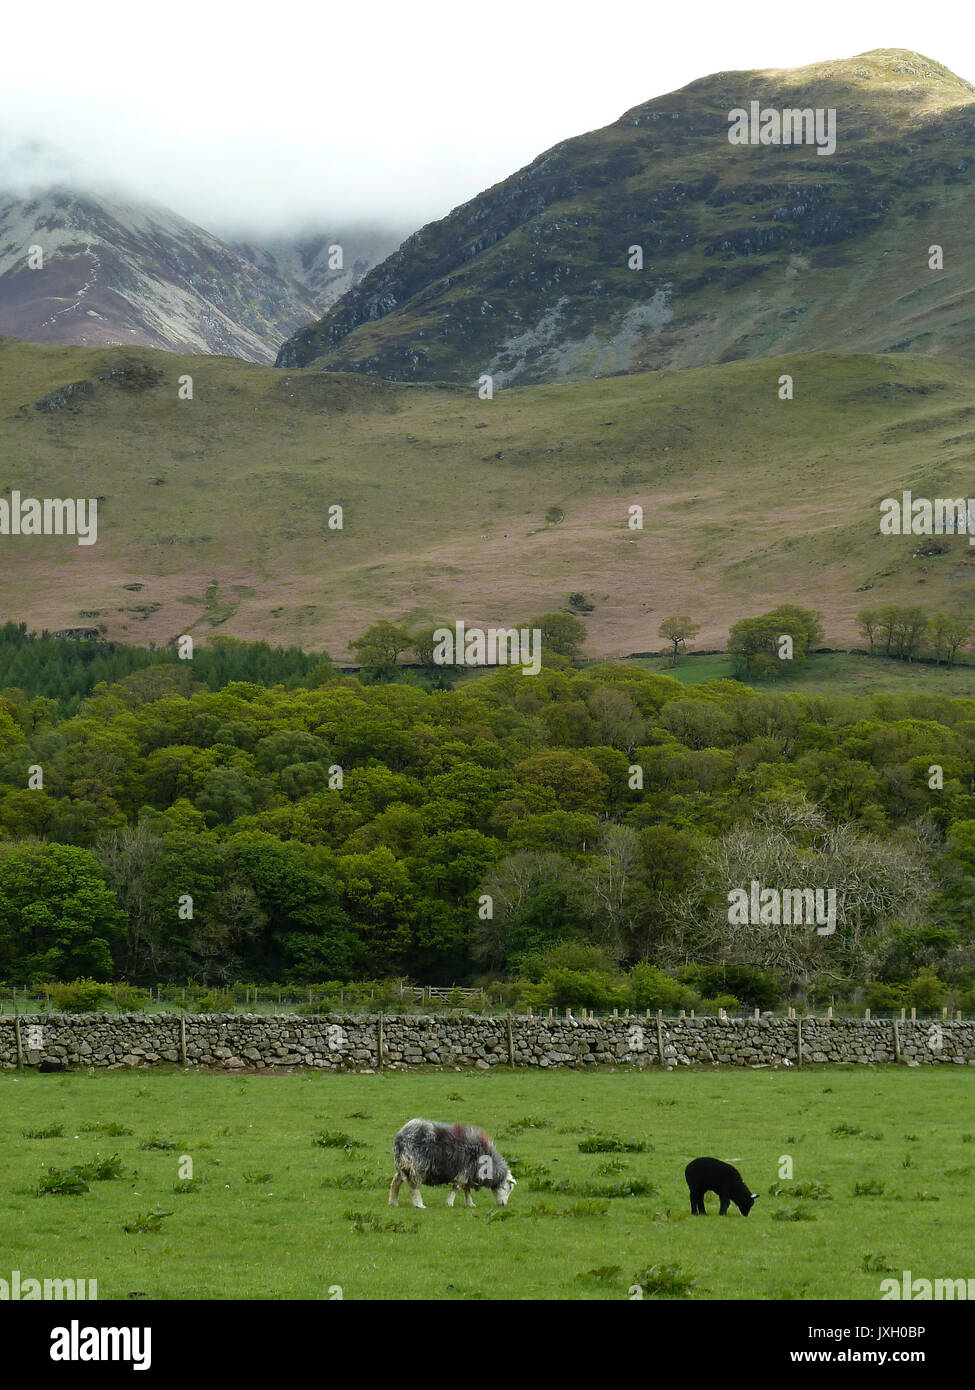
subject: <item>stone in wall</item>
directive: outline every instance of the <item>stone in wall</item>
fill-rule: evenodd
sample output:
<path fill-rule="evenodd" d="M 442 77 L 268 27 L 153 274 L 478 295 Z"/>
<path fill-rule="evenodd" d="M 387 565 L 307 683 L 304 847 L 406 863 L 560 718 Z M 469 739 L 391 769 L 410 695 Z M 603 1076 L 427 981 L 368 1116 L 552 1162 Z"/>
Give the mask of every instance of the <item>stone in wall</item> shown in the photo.
<path fill-rule="evenodd" d="M 635 1017 L 594 1019 L 517 1017 L 510 1022 L 515 1065 L 528 1068 L 609 1066 L 648 1067 L 728 1066 L 786 1068 L 798 1065 L 797 1043 L 801 1029 L 803 1063 L 872 1065 L 895 1062 L 895 1029 L 889 1020 L 748 1018 L 662 1020 L 658 1042 L 657 1020 Z M 365 1071 L 378 1069 L 378 1017 L 357 1015 L 275 1016 L 253 1014 L 228 1016 L 187 1015 L 184 1019 L 186 1066 L 223 1070 L 290 1070 L 296 1067 Z M 172 1015 L 56 1015 L 21 1019 L 24 1061 L 32 1067 L 44 1056 L 63 1060 L 71 1066 L 125 1068 L 182 1062 L 180 1017 Z M 382 1065 L 399 1071 L 419 1066 L 491 1068 L 508 1064 L 508 1020 L 472 1016 L 422 1017 L 384 1017 Z M 975 1021 L 941 1020 L 898 1024 L 900 1060 L 905 1065 L 975 1065 Z M 15 1020 L 0 1015 L 0 1068 L 16 1066 Z M 43 1028 L 43 1049 L 26 1049 L 26 1029 Z"/>

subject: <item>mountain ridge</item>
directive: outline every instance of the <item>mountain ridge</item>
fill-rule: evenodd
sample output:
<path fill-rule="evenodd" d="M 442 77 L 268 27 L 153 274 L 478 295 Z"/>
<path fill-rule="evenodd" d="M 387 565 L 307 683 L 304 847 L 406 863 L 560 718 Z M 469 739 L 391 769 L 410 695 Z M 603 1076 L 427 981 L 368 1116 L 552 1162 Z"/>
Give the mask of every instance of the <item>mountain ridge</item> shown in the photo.
<path fill-rule="evenodd" d="M 975 351 L 958 251 L 970 247 L 975 178 L 975 134 L 969 119 L 975 88 L 939 63 L 895 48 L 795 69 L 712 74 L 631 109 L 608 127 L 563 141 L 440 220 L 420 229 L 317 322 L 296 333 L 278 352 L 277 366 L 352 371 L 406 381 L 445 379 L 472 385 L 486 371 L 499 385 L 534 384 L 658 368 L 676 368 L 782 351 Z M 734 147 L 727 139 L 729 112 L 757 97 L 771 104 L 801 91 L 820 105 L 839 105 L 840 143 L 830 159 L 805 146 Z M 934 274 L 920 260 L 920 242 L 951 242 L 954 256 Z M 890 268 L 904 297 L 916 293 L 918 303 L 891 305 Z M 642 245 L 644 270 L 627 268 L 628 246 Z M 892 242 L 899 255 L 889 267 L 883 264 Z"/>
<path fill-rule="evenodd" d="M 0 333 L 27 341 L 97 346 L 145 346 L 171 351 L 226 354 L 261 362 L 272 361 L 283 337 L 326 308 L 396 242 L 392 234 L 370 233 L 366 245 L 348 244 L 348 265 L 333 272 L 313 254 L 303 266 L 300 247 L 315 242 L 311 233 L 294 245 L 284 238 L 235 242 L 221 237 L 161 205 L 145 200 L 80 190 L 64 184 L 24 194 L 0 194 Z M 339 233 L 317 233 L 322 248 L 342 239 Z M 42 264 L 33 269 L 28 260 L 30 247 L 40 247 Z"/>

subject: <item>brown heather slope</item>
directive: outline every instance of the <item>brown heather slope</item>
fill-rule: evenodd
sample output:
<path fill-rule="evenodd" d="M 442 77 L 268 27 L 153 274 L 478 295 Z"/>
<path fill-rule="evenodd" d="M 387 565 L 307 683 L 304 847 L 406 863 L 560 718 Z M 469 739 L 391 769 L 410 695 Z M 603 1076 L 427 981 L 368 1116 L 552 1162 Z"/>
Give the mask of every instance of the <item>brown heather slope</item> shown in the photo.
<path fill-rule="evenodd" d="M 0 537 L 1 614 L 39 630 L 98 625 L 109 639 L 163 643 L 188 630 L 201 639 L 214 630 L 348 656 L 348 642 L 379 617 L 510 625 L 565 604 L 570 591 L 583 590 L 596 606 L 588 621 L 590 655 L 613 655 L 658 648 L 657 627 L 671 613 L 687 611 L 703 624 L 699 645 L 722 646 L 735 619 L 790 599 L 822 610 L 831 642 L 851 642 L 859 607 L 887 601 L 918 603 L 929 611 L 972 612 L 975 554 L 964 536 L 950 537 L 944 556 L 916 556 L 917 540 L 879 536 L 879 501 L 905 487 L 927 497 L 975 494 L 975 368 L 947 357 L 810 355 L 502 391 L 491 402 L 453 384 L 403 385 L 350 375 L 281 371 L 231 359 L 29 345 L 0 338 L 0 496 L 99 496 L 99 542 L 83 548 L 71 537 Z M 78 380 L 91 382 L 90 399 L 64 402 L 59 389 Z M 794 376 L 795 400 L 777 399 L 780 373 Z M 627 529 L 628 507 L 645 508 L 645 530 Z M 328 506 L 345 507 L 344 530 L 328 529 Z M 177 399 L 177 379 L 192 374 L 194 400 Z M 558 525 L 545 522 L 552 507 L 564 513 Z"/>

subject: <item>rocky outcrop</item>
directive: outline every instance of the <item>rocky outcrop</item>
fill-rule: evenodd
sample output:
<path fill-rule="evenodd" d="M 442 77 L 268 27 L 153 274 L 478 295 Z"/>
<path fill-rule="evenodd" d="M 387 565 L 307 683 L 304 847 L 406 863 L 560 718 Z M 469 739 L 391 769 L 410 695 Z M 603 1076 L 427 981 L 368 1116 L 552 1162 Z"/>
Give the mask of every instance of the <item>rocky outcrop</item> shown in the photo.
<path fill-rule="evenodd" d="M 76 411 L 80 406 L 91 403 L 95 397 L 95 388 L 92 382 L 84 380 L 65 385 L 35 401 L 35 409 L 43 413 L 55 413 L 63 410 Z"/>

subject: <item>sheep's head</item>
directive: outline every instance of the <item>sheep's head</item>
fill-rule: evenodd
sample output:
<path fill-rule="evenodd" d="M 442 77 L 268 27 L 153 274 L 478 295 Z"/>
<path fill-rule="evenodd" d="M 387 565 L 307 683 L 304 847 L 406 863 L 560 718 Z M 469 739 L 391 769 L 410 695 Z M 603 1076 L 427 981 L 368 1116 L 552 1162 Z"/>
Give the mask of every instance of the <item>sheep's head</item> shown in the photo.
<path fill-rule="evenodd" d="M 516 1183 L 516 1179 L 508 1172 L 498 1187 L 493 1189 L 493 1194 L 495 1203 L 500 1206 L 505 1206 L 507 1203 L 512 1190 Z"/>
<path fill-rule="evenodd" d="M 489 1188 L 496 1204 L 500 1206 L 506 1205 L 512 1189 L 517 1183 L 511 1174 L 507 1164 L 488 1142 L 485 1147 L 487 1151 L 482 1154 L 478 1161 L 478 1177 L 480 1185 Z"/>

